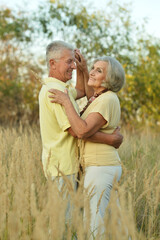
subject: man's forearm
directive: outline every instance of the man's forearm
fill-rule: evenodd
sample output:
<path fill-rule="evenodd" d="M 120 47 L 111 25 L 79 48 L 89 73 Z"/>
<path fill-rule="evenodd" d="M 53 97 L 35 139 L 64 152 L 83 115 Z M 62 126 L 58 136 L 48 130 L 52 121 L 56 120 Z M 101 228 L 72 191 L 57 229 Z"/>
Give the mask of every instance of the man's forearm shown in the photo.
<path fill-rule="evenodd" d="M 91 142 L 100 143 L 107 144 L 113 146 L 114 138 L 112 134 L 110 134 L 99 132 L 97 132 L 91 136 L 87 138 L 82 139 L 85 141 L 89 141 Z M 70 130 L 69 132 L 73 137 L 77 137 L 73 130 L 71 129 L 73 128 L 68 129 Z"/>
<path fill-rule="evenodd" d="M 116 128 L 112 134 L 109 134 L 101 132 L 97 132 L 93 135 L 83 140 L 88 141 L 98 143 L 106 144 L 112 146 L 116 148 L 116 149 L 119 148 L 123 141 L 123 137 L 121 133 L 120 132 L 120 128 L 118 128 L 120 127 Z"/>
<path fill-rule="evenodd" d="M 95 134 L 89 137 L 84 139 L 86 141 L 88 141 L 98 143 L 102 143 L 110 145 L 114 144 L 113 143 L 113 139 L 112 134 L 109 134 L 101 132 L 96 132 Z"/>

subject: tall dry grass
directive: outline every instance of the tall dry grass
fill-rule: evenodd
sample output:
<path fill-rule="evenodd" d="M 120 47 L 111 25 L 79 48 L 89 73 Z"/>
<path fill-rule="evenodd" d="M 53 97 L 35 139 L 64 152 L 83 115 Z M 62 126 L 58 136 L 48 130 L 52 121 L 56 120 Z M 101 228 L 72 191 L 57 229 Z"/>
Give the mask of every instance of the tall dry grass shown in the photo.
<path fill-rule="evenodd" d="M 77 192 L 75 193 L 71 182 L 67 181 L 61 193 L 59 192 L 55 183 L 45 179 L 41 163 L 41 143 L 39 131 L 36 127 L 32 127 L 24 128 L 21 126 L 17 128 L 0 128 L 0 137 L 1 141 L 0 148 L 0 240 L 62 240 L 69 240 L 73 239 L 84 240 L 91 239 L 91 234 L 89 230 L 90 219 L 89 204 L 89 197 L 83 189 L 83 181 L 81 182 Z M 126 240 L 130 235 L 133 240 L 160 239 L 160 162 L 159 160 L 160 152 L 159 148 L 160 138 L 157 134 L 147 130 L 138 133 L 123 131 L 125 140 L 119 151 L 123 164 L 123 176 L 119 185 L 115 184 L 111 196 L 110 202 L 105 215 L 105 234 L 100 238 L 99 234 L 94 238 L 97 240 L 101 239 L 110 240 Z M 65 222 L 65 213 L 68 202 L 68 194 L 72 208 L 70 221 Z M 83 218 L 83 214 L 84 208 L 86 213 L 86 222 Z M 117 193 L 119 200 L 121 206 L 117 205 Z"/>

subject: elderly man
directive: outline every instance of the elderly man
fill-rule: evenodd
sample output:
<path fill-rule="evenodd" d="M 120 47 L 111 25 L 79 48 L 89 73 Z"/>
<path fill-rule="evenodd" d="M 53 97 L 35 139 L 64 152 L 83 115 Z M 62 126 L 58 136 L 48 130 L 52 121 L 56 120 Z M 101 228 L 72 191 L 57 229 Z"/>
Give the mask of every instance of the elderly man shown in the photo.
<path fill-rule="evenodd" d="M 72 78 L 72 73 L 76 68 L 76 62 L 75 55 L 73 47 L 69 44 L 65 42 L 61 41 L 55 41 L 47 46 L 46 53 L 46 57 L 48 69 L 49 73 L 48 78 L 44 79 L 44 83 L 40 91 L 39 97 L 40 115 L 40 126 L 43 149 L 42 155 L 42 159 L 45 176 L 54 179 L 58 177 L 61 187 L 63 183 L 63 177 L 61 177 L 61 172 L 68 177 L 74 179 L 75 175 L 78 171 L 78 161 L 76 139 L 72 130 L 64 109 L 60 104 L 51 103 L 48 90 L 52 88 L 57 89 L 63 91 L 68 87 L 68 93 L 71 100 L 77 112 L 78 112 L 77 104 L 75 100 L 84 96 L 85 96 L 84 83 L 80 82 L 81 77 L 77 77 L 77 81 L 75 89 L 70 89 L 66 82 Z M 110 136 L 105 133 L 106 137 L 102 137 L 100 132 L 95 134 L 95 139 L 99 142 L 110 144 L 109 141 Z M 115 142 L 113 142 L 113 147 L 116 141 L 122 142 L 122 137 L 118 131 L 114 133 L 115 135 Z M 81 74 L 78 71 L 77 74 Z"/>

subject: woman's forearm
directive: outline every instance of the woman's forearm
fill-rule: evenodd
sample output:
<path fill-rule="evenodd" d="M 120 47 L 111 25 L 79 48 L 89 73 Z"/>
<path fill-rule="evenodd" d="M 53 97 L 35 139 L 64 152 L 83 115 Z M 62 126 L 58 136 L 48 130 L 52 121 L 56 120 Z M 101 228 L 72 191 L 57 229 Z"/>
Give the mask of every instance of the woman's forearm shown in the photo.
<path fill-rule="evenodd" d="M 85 134 L 89 132 L 89 127 L 86 121 L 82 120 L 77 113 L 70 99 L 66 88 L 63 92 L 56 89 L 50 89 L 49 92 L 53 95 L 49 95 L 49 98 L 51 98 L 51 102 L 53 103 L 57 103 L 63 105 L 65 109 L 66 114 L 71 125 L 71 127 L 77 136 L 78 138 L 82 138 Z M 90 135 L 91 135 L 95 132 L 91 132 Z"/>
<path fill-rule="evenodd" d="M 78 99 L 85 96 L 85 94 L 86 96 L 85 91 L 84 76 L 82 71 L 81 70 L 77 68 L 77 75 L 76 86 L 75 87 L 77 91 L 77 98 L 75 99 Z"/>
<path fill-rule="evenodd" d="M 81 55 L 80 50 L 77 49 L 75 50 L 76 56 L 77 70 L 80 70 L 82 72 L 84 81 L 85 92 L 88 99 L 92 96 L 93 96 L 93 91 L 92 87 L 89 87 L 88 84 L 89 74 L 86 60 L 82 54 Z"/>
<path fill-rule="evenodd" d="M 86 122 L 80 118 L 76 111 L 75 110 L 70 100 L 69 99 L 63 103 L 64 109 L 65 107 L 66 114 L 71 125 L 72 130 L 74 131 L 78 138 L 82 138 L 84 134 L 88 131 L 88 126 Z"/>
<path fill-rule="evenodd" d="M 64 106 L 66 113 L 66 114 L 71 125 L 71 127 L 77 136 L 79 138 L 83 138 L 88 137 L 92 135 L 98 131 L 102 126 L 106 124 L 106 120 L 98 113 L 90 113 L 85 120 L 81 119 L 74 108 L 68 94 L 67 95 L 67 91 L 65 88 L 64 92 L 60 91 L 56 89 L 50 89 L 49 92 L 53 94 L 48 97 L 52 99 L 51 102 L 54 103 L 58 103 Z"/>
<path fill-rule="evenodd" d="M 92 87 L 88 86 L 89 75 L 88 70 L 89 69 L 85 69 L 83 72 L 84 80 L 85 91 L 87 98 L 88 99 L 93 96 L 94 92 Z"/>

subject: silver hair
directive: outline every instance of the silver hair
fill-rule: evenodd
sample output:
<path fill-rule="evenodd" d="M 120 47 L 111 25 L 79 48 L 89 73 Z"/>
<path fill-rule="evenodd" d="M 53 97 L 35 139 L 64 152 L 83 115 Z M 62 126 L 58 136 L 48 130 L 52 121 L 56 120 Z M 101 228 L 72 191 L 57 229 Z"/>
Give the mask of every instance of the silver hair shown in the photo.
<path fill-rule="evenodd" d="M 98 61 L 104 61 L 108 63 L 108 66 L 107 73 L 105 81 L 102 82 L 101 86 L 102 86 L 114 92 L 118 92 L 122 88 L 125 83 L 125 73 L 123 68 L 119 61 L 112 57 L 108 56 L 103 56 L 105 57 L 100 57 L 94 60 L 94 64 L 95 63 Z"/>
<path fill-rule="evenodd" d="M 58 41 L 54 41 L 47 46 L 46 51 L 46 59 L 48 70 L 50 67 L 49 63 L 50 59 L 54 58 L 52 59 L 59 59 L 61 57 L 62 53 L 62 51 L 66 49 L 69 50 L 73 51 L 74 50 L 73 46 L 63 41 L 57 40 Z"/>

